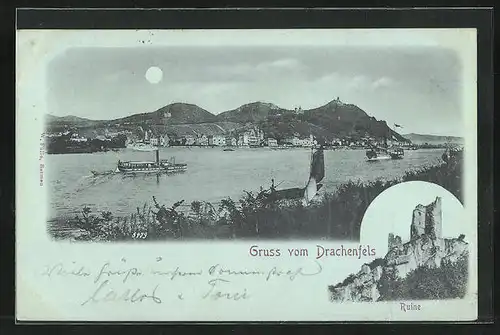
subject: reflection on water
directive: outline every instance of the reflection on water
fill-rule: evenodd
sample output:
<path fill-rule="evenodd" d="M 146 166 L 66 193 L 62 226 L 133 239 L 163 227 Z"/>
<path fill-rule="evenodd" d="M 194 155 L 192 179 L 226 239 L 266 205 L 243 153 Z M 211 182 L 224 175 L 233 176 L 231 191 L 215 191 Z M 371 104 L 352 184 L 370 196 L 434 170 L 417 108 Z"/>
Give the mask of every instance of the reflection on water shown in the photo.
<path fill-rule="evenodd" d="M 85 204 L 96 210 L 110 210 L 116 215 L 128 214 L 155 196 L 160 203 L 169 206 L 173 203 L 182 199 L 188 204 L 195 200 L 217 202 L 226 197 L 237 199 L 241 196 L 244 190 L 251 191 L 258 190 L 260 186 L 268 187 L 272 178 L 281 188 L 305 186 L 308 177 L 311 151 L 307 149 L 278 150 L 260 149 L 237 149 L 231 152 L 224 151 L 220 148 L 162 148 L 160 154 L 165 160 L 175 155 L 177 163 L 188 163 L 188 169 L 185 173 L 158 176 L 154 175 L 130 177 L 119 174 L 93 176 L 91 170 L 100 171 L 114 170 L 118 160 L 154 160 L 154 152 L 140 152 L 125 149 L 119 152 L 84 154 L 50 155 L 46 157 L 47 181 L 51 206 L 49 213 L 51 218 L 80 211 Z M 324 191 L 334 191 L 337 186 L 349 180 L 369 181 L 381 178 L 388 179 L 402 176 L 404 172 L 412 169 L 440 163 L 442 150 L 426 150 L 406 151 L 404 159 L 373 162 L 366 162 L 364 150 L 339 150 L 337 151 L 325 151 L 325 166 Z"/>

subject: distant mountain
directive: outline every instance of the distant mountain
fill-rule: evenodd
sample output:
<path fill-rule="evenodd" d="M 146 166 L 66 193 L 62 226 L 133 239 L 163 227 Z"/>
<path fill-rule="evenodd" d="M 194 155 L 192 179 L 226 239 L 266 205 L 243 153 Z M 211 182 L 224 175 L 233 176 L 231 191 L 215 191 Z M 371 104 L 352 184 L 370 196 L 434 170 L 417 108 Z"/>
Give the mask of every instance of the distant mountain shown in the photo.
<path fill-rule="evenodd" d="M 217 115 L 217 119 L 221 121 L 228 121 L 242 123 L 254 122 L 258 122 L 267 120 L 269 116 L 276 116 L 276 115 L 292 113 L 292 111 L 281 108 L 271 103 L 262 102 L 258 101 L 243 105 L 233 110 L 228 111 L 221 113 Z"/>
<path fill-rule="evenodd" d="M 406 141 L 406 139 L 396 132 L 389 128 L 385 121 L 379 121 L 369 115 L 356 105 L 343 103 L 339 100 L 334 100 L 320 107 L 304 111 L 304 120 L 315 125 L 323 127 L 325 130 L 338 136 L 348 136 L 359 137 L 368 136 L 376 138 L 382 138 L 395 139 L 399 141 Z"/>
<path fill-rule="evenodd" d="M 187 124 L 208 123 L 217 121 L 217 118 L 213 114 L 198 106 L 193 104 L 181 103 L 174 103 L 163 107 L 153 112 L 148 113 L 136 114 L 123 118 L 112 120 L 116 123 L 125 123 L 125 122 L 141 124 Z"/>
<path fill-rule="evenodd" d="M 59 117 L 60 116 L 55 116 L 47 113 L 46 117 L 46 121 L 49 122 L 59 122 L 74 123 L 78 123 L 93 122 L 93 120 L 88 119 L 75 116 L 71 115 Z"/>
<path fill-rule="evenodd" d="M 278 139 L 293 135 L 306 136 L 312 135 L 326 139 L 331 139 L 335 137 L 366 137 L 396 139 L 400 141 L 407 141 L 402 136 L 389 128 L 385 121 L 377 121 L 374 117 L 370 117 L 367 113 L 355 105 L 343 103 L 339 100 L 334 100 L 320 107 L 308 110 L 293 111 L 282 108 L 273 104 L 261 102 L 254 102 L 217 115 L 219 120 L 241 123 L 258 123 L 265 132 Z"/>
<path fill-rule="evenodd" d="M 462 137 L 450 136 L 443 136 L 433 135 L 421 134 L 410 133 L 402 136 L 416 144 L 422 144 L 426 143 L 431 144 L 444 144 L 448 143 L 453 144 L 463 144 L 464 140 Z"/>
<path fill-rule="evenodd" d="M 104 121 L 96 120 L 92 120 L 71 115 L 67 116 L 61 116 L 63 117 L 56 116 L 49 114 L 45 114 L 45 121 L 49 128 L 50 129 L 55 131 L 63 129 L 65 127 L 90 127 L 98 125 Z"/>

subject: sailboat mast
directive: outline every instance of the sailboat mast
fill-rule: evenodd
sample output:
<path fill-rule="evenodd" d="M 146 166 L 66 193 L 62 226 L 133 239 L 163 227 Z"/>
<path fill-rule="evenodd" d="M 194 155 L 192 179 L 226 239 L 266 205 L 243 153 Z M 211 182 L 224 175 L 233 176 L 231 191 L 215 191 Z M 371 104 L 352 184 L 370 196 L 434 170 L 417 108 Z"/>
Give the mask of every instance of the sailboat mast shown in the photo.
<path fill-rule="evenodd" d="M 315 148 L 311 147 L 310 158 L 310 173 L 312 173 L 313 166 L 314 154 L 314 149 Z"/>

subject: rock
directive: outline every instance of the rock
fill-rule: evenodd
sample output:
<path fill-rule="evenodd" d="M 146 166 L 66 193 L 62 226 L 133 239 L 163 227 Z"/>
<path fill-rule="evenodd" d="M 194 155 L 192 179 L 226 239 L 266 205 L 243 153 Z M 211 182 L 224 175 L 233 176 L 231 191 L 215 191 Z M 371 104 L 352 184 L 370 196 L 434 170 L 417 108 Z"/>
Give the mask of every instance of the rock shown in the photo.
<path fill-rule="evenodd" d="M 372 273 L 374 281 L 378 282 L 380 280 L 382 273 L 382 266 L 378 266 L 372 270 Z"/>
<path fill-rule="evenodd" d="M 371 272 L 370 267 L 366 264 L 364 264 L 361 268 L 361 274 L 369 274 Z"/>

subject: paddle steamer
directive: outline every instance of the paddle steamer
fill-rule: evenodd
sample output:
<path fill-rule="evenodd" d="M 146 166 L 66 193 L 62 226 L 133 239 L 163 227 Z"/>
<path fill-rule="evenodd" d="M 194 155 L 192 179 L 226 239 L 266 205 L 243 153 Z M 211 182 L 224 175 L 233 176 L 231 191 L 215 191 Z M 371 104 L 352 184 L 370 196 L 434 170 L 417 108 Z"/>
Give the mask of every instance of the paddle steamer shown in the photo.
<path fill-rule="evenodd" d="M 156 161 L 118 161 L 116 172 L 125 173 L 130 173 L 134 174 L 139 173 L 166 173 L 183 172 L 187 170 L 187 164 L 183 163 L 175 163 L 175 157 L 170 160 L 160 159 L 159 154 L 159 149 L 156 149 Z"/>

